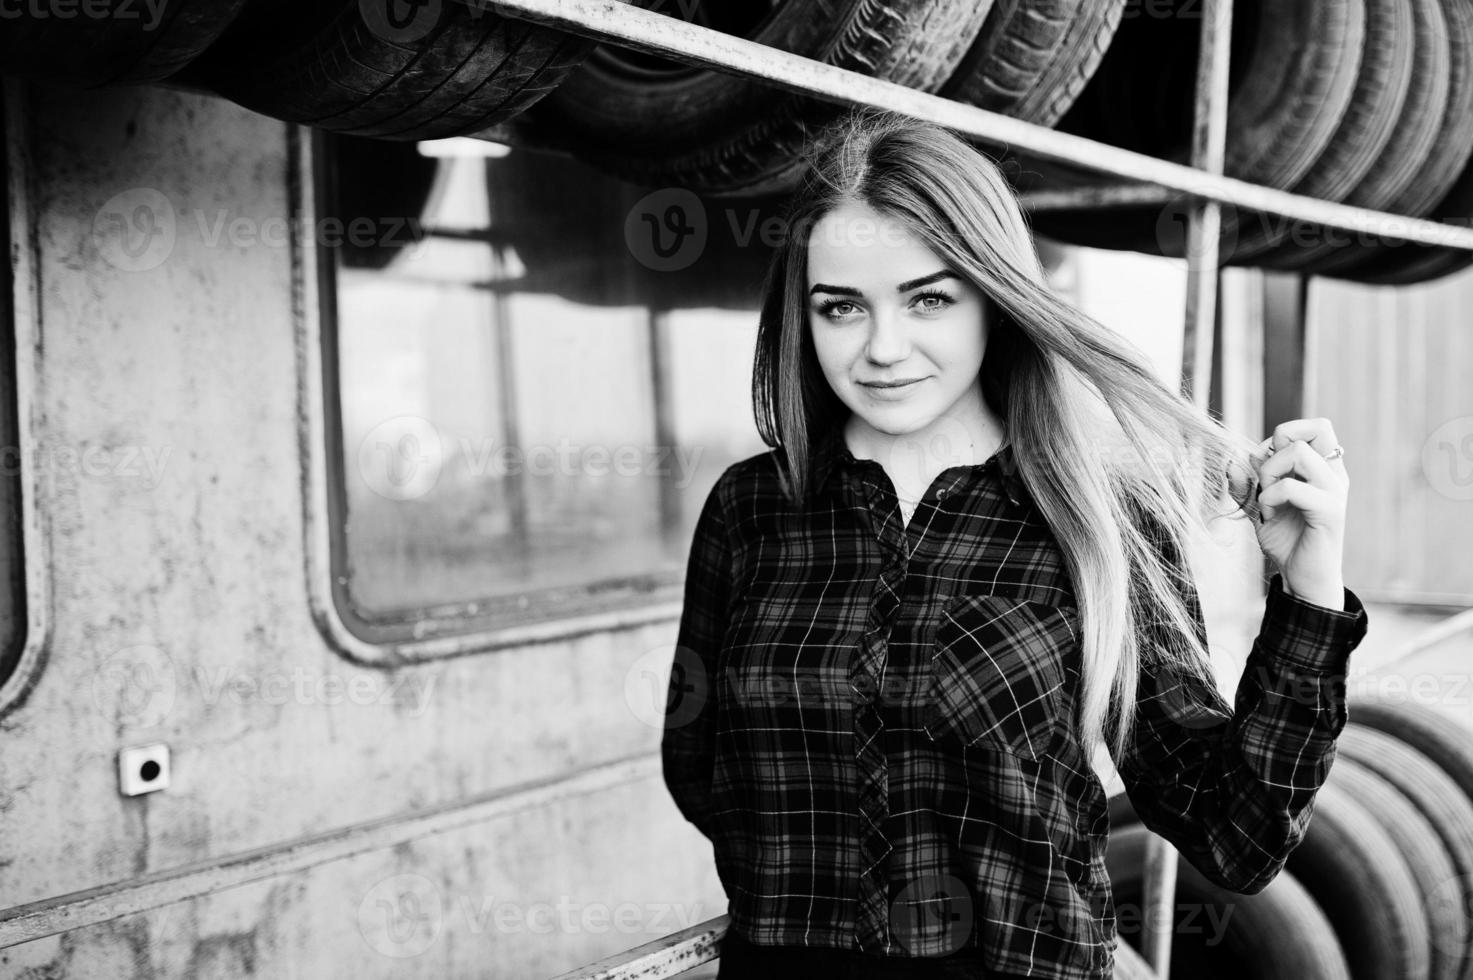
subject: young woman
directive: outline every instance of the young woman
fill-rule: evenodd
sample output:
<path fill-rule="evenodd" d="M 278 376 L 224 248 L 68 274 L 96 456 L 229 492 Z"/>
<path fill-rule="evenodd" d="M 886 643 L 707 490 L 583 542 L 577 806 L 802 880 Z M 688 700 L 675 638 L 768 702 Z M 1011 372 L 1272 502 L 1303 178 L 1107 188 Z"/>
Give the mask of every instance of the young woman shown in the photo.
<path fill-rule="evenodd" d="M 1141 352 L 1050 292 L 1016 199 L 992 162 L 948 131 L 891 114 L 859 110 L 818 141 L 765 286 L 753 381 L 757 426 L 772 450 L 730 466 L 708 496 L 693 538 L 663 750 L 666 782 L 683 814 L 711 839 L 732 915 L 721 956 L 720 980 L 892 976 L 1110 978 L 1118 933 L 1103 853 L 1109 828 L 1105 792 L 1092 767 L 1096 748 L 1107 747 L 1140 818 L 1210 879 L 1243 894 L 1264 888 L 1302 838 L 1346 717 L 1342 672 L 1366 628 L 1365 609 L 1341 580 L 1347 474 L 1329 419 L 1286 420 L 1255 447 L 1161 384 Z M 1214 683 L 1190 557 L 1222 516 L 1251 516 L 1260 547 L 1275 563 L 1260 629 L 1231 708 Z"/>

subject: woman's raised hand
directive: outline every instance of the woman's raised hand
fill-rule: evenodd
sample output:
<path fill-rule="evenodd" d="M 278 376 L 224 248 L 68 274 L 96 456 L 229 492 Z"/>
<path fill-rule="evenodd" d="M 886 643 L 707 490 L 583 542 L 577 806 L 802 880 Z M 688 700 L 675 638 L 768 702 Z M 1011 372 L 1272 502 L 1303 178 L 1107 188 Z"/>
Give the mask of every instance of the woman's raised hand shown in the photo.
<path fill-rule="evenodd" d="M 1286 591 L 1308 602 L 1338 610 L 1344 609 L 1342 568 L 1348 477 L 1342 458 L 1325 459 L 1338 445 L 1330 420 L 1323 418 L 1289 420 L 1277 426 L 1272 436 L 1262 441 L 1252 457 L 1259 483 L 1258 500 L 1260 518 L 1255 530 L 1261 550 L 1276 562 Z"/>

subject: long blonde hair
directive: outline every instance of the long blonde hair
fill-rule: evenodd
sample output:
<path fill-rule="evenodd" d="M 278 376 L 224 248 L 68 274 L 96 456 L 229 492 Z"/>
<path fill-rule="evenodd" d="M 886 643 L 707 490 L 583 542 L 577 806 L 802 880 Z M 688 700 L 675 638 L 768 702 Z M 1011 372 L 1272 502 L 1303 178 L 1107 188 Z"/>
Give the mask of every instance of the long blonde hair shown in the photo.
<path fill-rule="evenodd" d="M 857 203 L 904 224 L 988 299 L 989 337 L 980 373 L 983 397 L 1005 425 L 1024 482 L 1059 544 L 1075 589 L 1082 630 L 1083 663 L 1077 734 L 1086 753 L 1106 742 L 1118 764 L 1132 742 L 1134 717 L 1138 672 L 1145 666 L 1215 686 L 1192 566 L 1215 517 L 1241 517 L 1255 487 L 1249 457 L 1254 445 L 1162 384 L 1146 356 L 1126 339 L 1057 297 L 1050 289 L 1018 201 L 995 163 L 962 139 L 940 127 L 886 111 L 860 108 L 847 115 L 810 143 L 807 168 L 785 211 L 785 234 L 776 249 L 764 289 L 752 383 L 757 428 L 766 445 L 783 448 L 787 472 L 779 472 L 790 502 L 804 508 L 811 502 L 812 450 L 823 433 L 849 415 L 818 367 L 805 308 L 809 232 L 820 217 L 843 204 Z M 1221 513 L 1226 492 L 1233 505 Z"/>

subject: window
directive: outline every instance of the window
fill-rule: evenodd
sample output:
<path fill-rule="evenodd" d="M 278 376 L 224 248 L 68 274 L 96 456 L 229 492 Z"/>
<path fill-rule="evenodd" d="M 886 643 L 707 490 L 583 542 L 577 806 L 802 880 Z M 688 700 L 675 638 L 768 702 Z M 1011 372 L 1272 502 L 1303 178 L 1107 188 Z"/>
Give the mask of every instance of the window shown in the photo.
<path fill-rule="evenodd" d="M 320 259 L 321 263 L 335 594 L 343 621 L 358 635 L 381 642 L 501 629 L 678 599 L 694 522 L 709 489 L 729 463 L 765 450 L 752 423 L 750 388 L 758 290 L 767 255 L 752 237 L 739 250 L 712 248 L 686 268 L 665 273 L 638 259 L 625 237 L 626 215 L 648 191 L 615 181 L 567 157 L 479 144 L 505 154 L 426 157 L 412 144 L 319 135 Z"/>

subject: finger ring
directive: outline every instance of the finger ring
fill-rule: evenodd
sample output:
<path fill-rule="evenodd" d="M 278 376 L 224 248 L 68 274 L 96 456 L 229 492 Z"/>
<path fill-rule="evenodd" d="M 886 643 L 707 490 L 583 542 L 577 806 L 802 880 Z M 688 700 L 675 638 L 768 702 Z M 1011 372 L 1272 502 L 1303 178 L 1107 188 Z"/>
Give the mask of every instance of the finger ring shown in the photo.
<path fill-rule="evenodd" d="M 1343 446 L 1338 445 L 1323 457 L 1327 460 L 1331 460 L 1339 458 L 1344 455 L 1344 451 Z"/>

